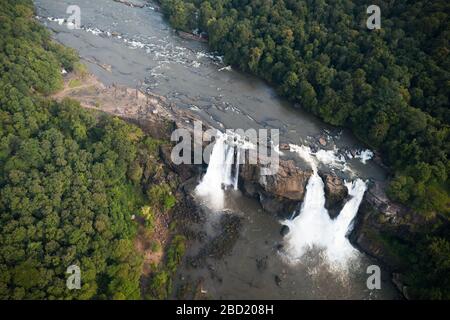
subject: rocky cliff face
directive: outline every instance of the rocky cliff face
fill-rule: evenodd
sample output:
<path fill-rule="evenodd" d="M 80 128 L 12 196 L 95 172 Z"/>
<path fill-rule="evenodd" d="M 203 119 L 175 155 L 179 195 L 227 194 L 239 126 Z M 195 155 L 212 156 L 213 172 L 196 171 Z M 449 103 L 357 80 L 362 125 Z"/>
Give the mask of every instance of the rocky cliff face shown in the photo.
<path fill-rule="evenodd" d="M 292 160 L 280 160 L 279 169 L 276 175 L 261 176 L 259 166 L 246 164 L 242 166 L 240 173 L 240 181 L 241 189 L 248 195 L 259 199 L 264 209 L 269 212 L 284 217 L 290 216 L 295 208 L 304 198 L 308 181 L 312 174 L 311 170 L 303 170 L 297 167 Z M 343 180 L 334 174 L 326 173 L 321 174 L 325 186 L 326 206 L 332 219 L 336 216 L 342 208 L 345 200 L 348 196 L 348 192 Z"/>
<path fill-rule="evenodd" d="M 335 175 L 326 173 L 327 174 L 320 174 L 324 182 L 325 190 L 325 195 L 326 199 L 325 206 L 329 213 L 330 217 L 334 219 L 338 215 L 341 210 L 343 206 L 344 202 L 348 195 L 348 191 L 342 179 Z"/>
<path fill-rule="evenodd" d="M 305 193 L 308 180 L 313 172 L 309 170 L 302 170 L 296 167 L 293 161 L 280 160 L 278 173 L 274 175 L 261 176 L 260 169 L 258 165 L 245 164 L 241 166 L 240 175 L 240 185 L 242 190 L 248 195 L 259 199 L 264 209 L 269 212 L 284 217 L 290 216 L 298 203 L 303 200 Z"/>

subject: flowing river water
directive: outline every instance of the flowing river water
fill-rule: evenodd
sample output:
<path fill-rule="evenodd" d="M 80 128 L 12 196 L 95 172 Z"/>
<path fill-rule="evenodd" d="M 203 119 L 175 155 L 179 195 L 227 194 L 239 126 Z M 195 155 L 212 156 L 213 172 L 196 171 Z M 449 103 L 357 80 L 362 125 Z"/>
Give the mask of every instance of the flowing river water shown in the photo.
<path fill-rule="evenodd" d="M 204 121 L 221 130 L 228 128 L 234 129 L 263 128 L 280 130 L 280 142 L 290 144 L 294 151 L 317 140 L 318 135 L 328 139 L 326 149 L 313 152 L 319 169 L 332 171 L 353 181 L 357 178 L 383 181 L 386 173 L 372 161 L 365 161 L 349 155 L 347 150 L 365 150 L 348 132 L 334 129 L 277 96 L 274 90 L 261 80 L 234 70 L 223 64 L 221 57 L 209 51 L 205 44 L 180 38 L 164 19 L 156 4 L 150 3 L 145 7 L 132 7 L 110 0 L 35 0 L 39 20 L 54 32 L 54 37 L 63 44 L 76 49 L 87 64 L 91 72 L 106 84 L 118 84 L 142 88 L 166 97 L 180 108 L 189 108 Z M 224 206 L 228 212 L 242 218 L 242 227 L 236 242 L 227 255 L 220 259 L 208 259 L 205 265 L 197 268 L 181 267 L 174 285 L 202 279 L 201 288 L 211 298 L 234 299 L 390 299 L 399 297 L 386 275 L 382 273 L 382 290 L 369 290 L 366 285 L 366 266 L 376 263 L 355 249 L 356 257 L 345 269 L 330 267 L 323 249 L 310 249 L 299 259 L 289 259 L 278 251 L 278 244 L 285 242 L 288 249 L 299 235 L 303 240 L 300 233 L 283 240 L 279 232 L 282 224 L 299 225 L 300 230 L 305 222 L 292 220 L 283 221 L 264 212 L 256 200 L 245 198 L 234 188 L 237 181 L 229 181 L 233 185 L 226 194 Z M 82 29 L 69 30 L 62 19 L 68 18 L 67 7 L 75 4 L 80 7 Z M 216 221 L 221 214 L 207 206 L 203 207 L 211 216 L 207 233 L 212 234 L 220 231 Z M 320 177 L 316 184 L 311 180 L 307 187 L 311 195 L 320 196 Z M 354 183 L 348 185 L 358 195 L 364 195 L 364 188 Z M 350 207 L 360 205 L 356 199 L 343 210 L 352 211 Z M 303 165 L 310 166 L 307 161 L 296 153 Z M 199 248 L 193 245 L 189 253 L 194 253 Z M 303 213 L 309 207 L 305 205 L 298 210 Z M 330 230 L 338 230 L 328 220 Z M 343 240 L 346 231 L 339 230 Z M 295 158 L 295 152 L 285 156 Z M 141 0 L 134 0 L 135 3 L 147 3 Z"/>

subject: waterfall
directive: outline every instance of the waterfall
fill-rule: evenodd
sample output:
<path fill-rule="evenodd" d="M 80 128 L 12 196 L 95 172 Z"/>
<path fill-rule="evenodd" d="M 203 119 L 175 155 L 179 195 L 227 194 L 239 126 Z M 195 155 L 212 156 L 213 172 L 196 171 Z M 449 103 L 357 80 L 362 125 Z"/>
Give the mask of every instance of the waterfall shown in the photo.
<path fill-rule="evenodd" d="M 325 207 L 325 202 L 324 185 L 322 180 L 316 171 L 315 171 L 309 180 L 306 189 L 305 197 L 300 210 L 300 214 L 292 220 L 286 220 L 282 223 L 288 226 L 290 230 L 285 239 L 287 252 L 290 258 L 297 259 L 301 258 L 307 249 L 316 245 L 324 248 L 330 241 L 330 237 L 329 228 L 331 220 Z"/>
<path fill-rule="evenodd" d="M 351 199 L 347 201 L 337 217 L 333 222 L 333 238 L 329 247 L 329 253 L 334 261 L 344 261 L 353 255 L 357 251 L 350 243 L 346 236 L 351 230 L 352 226 L 352 222 L 357 213 L 367 187 L 366 183 L 360 179 L 358 179 L 353 182 L 348 182 L 345 184 L 351 197 Z"/>
<path fill-rule="evenodd" d="M 307 185 L 305 197 L 301 207 L 299 215 L 292 219 L 288 219 L 281 223 L 289 227 L 289 232 L 285 238 L 285 247 L 287 256 L 293 263 L 302 258 L 308 249 L 315 247 L 319 248 L 323 250 L 329 263 L 335 266 L 342 266 L 353 257 L 356 255 L 357 251 L 350 243 L 347 237 L 352 221 L 356 215 L 367 187 L 365 182 L 360 179 L 345 184 L 349 192 L 351 199 L 347 201 L 336 219 L 331 219 L 325 207 L 325 199 L 324 184 L 317 172 L 317 159 L 313 158 L 309 148 L 304 146 L 295 146 L 292 150 L 298 153 L 306 162 L 310 164 L 313 170 L 313 174 L 310 178 Z"/>
<path fill-rule="evenodd" d="M 235 175 L 233 183 L 234 189 L 234 190 L 238 190 L 238 182 L 239 174 L 240 156 L 240 149 L 237 145 L 236 150 L 237 148 L 236 155 L 235 171 Z"/>
<path fill-rule="evenodd" d="M 224 187 L 235 185 L 237 177 L 232 177 L 232 172 L 234 157 L 234 147 L 226 143 L 227 137 L 224 133 L 217 136 L 210 158 L 206 174 L 203 177 L 200 183 L 195 190 L 198 195 L 204 198 L 208 206 L 212 209 L 218 211 L 223 209 L 225 196 Z"/>
<path fill-rule="evenodd" d="M 222 165 L 222 184 L 224 187 L 228 186 L 233 185 L 232 169 L 234 161 L 234 148 L 226 144 L 225 145 L 224 147 L 225 151 L 225 161 Z"/>

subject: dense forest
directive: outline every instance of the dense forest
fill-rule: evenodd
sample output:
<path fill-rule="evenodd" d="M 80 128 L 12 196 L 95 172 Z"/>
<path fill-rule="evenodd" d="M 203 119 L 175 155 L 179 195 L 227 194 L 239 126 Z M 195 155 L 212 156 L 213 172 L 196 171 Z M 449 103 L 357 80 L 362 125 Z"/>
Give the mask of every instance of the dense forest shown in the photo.
<path fill-rule="evenodd" d="M 131 216 L 140 214 L 146 218 L 150 229 L 154 213 L 148 205 L 158 205 L 167 209 L 174 206 L 175 200 L 168 185 L 161 187 L 144 178 L 152 176 L 152 172 L 160 168 L 158 161 L 158 141 L 144 135 L 140 129 L 119 119 L 83 110 L 77 101 L 67 100 L 58 103 L 45 97 L 61 88 L 63 81 L 61 70 L 76 71 L 82 67 L 74 51 L 65 48 L 51 40 L 49 32 L 34 20 L 33 3 L 29 0 L 0 0 L 0 138 L 0 299 L 139 299 L 141 295 L 140 281 L 143 259 L 133 246 L 138 226 Z M 72 264 L 81 268 L 81 290 L 68 290 L 66 286 L 66 270 Z M 169 254 L 170 271 L 174 269 L 179 258 L 175 258 L 183 248 L 182 240 L 178 237 Z M 154 288 L 160 275 L 160 271 L 150 283 Z M 148 298 L 161 296 L 156 292 Z M 172 274 L 165 272 L 166 279 Z"/>
<path fill-rule="evenodd" d="M 224 62 L 259 76 L 275 86 L 279 93 L 332 125 L 350 128 L 357 137 L 369 146 L 381 152 L 384 160 L 393 170 L 389 190 L 389 196 L 431 219 L 440 216 L 448 222 L 450 207 L 448 174 L 450 169 L 448 154 L 450 147 L 449 127 L 450 117 L 449 101 L 450 93 L 450 4 L 447 0 L 430 1 L 418 0 L 394 1 L 372 1 L 381 7 L 381 30 L 369 30 L 366 26 L 368 1 L 349 0 L 327 2 L 320 0 L 160 0 L 163 11 L 175 28 L 191 32 L 202 32 L 208 35 L 210 48 L 224 55 Z M 399 254 L 407 257 L 410 268 L 409 281 L 419 297 L 450 298 L 450 284 L 448 280 L 450 272 L 450 232 L 436 225 L 432 233 L 421 234 L 400 245 Z M 399 246 L 395 239 L 391 246 Z"/>

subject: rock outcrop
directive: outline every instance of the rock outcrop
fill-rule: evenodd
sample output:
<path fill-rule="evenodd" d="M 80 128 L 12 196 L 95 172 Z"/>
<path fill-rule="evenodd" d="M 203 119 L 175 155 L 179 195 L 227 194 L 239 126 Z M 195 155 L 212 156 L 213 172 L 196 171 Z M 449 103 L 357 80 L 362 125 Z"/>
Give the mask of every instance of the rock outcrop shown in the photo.
<path fill-rule="evenodd" d="M 240 181 L 241 188 L 247 195 L 258 198 L 266 211 L 282 216 L 289 216 L 299 202 L 303 200 L 305 193 L 307 182 L 312 174 L 312 170 L 302 170 L 296 166 L 292 160 L 280 160 L 279 169 L 275 175 L 261 175 L 260 167 L 258 165 L 246 164 L 242 165 L 240 172 Z"/>
<path fill-rule="evenodd" d="M 308 181 L 312 174 L 310 169 L 305 170 L 298 168 L 292 160 L 280 160 L 278 172 L 274 175 L 270 175 L 262 176 L 258 165 L 245 164 L 241 166 L 240 175 L 240 187 L 247 195 L 257 198 L 266 211 L 285 217 L 291 215 L 293 211 L 304 198 Z M 348 196 L 348 191 L 342 179 L 334 174 L 328 173 L 321 174 L 325 187 L 326 207 L 329 212 L 331 218 L 335 218 L 339 213 L 343 206 Z"/>
<path fill-rule="evenodd" d="M 176 165 L 172 162 L 171 157 L 172 145 L 168 144 L 164 145 L 160 146 L 159 151 L 160 156 L 166 165 L 170 167 L 173 171 L 177 173 L 180 178 L 181 182 L 184 182 L 199 174 L 201 169 L 197 166 L 193 166 L 188 164 L 182 164 Z"/>
<path fill-rule="evenodd" d="M 264 190 L 269 193 L 276 196 L 285 198 L 290 200 L 299 201 L 303 200 L 307 183 L 313 171 L 308 170 L 302 170 L 296 167 L 292 160 L 288 161 L 280 160 L 280 164 L 278 172 L 274 175 L 259 176 L 259 181 Z"/>
<path fill-rule="evenodd" d="M 339 213 L 344 205 L 344 201 L 348 195 L 348 191 L 345 185 L 343 180 L 334 174 L 325 173 L 327 174 L 320 174 L 324 182 L 325 197 L 326 199 L 325 206 L 329 213 L 330 217 L 334 219 Z"/>
<path fill-rule="evenodd" d="M 282 197 L 290 200 L 299 201 L 303 200 L 307 182 L 312 174 L 312 170 L 302 170 L 295 166 L 294 162 L 291 160 L 280 160 L 279 169 L 275 175 L 260 175 L 260 166 L 247 164 L 243 165 L 239 176 L 247 183 L 251 183 L 256 184 L 266 192 L 277 197 Z"/>

